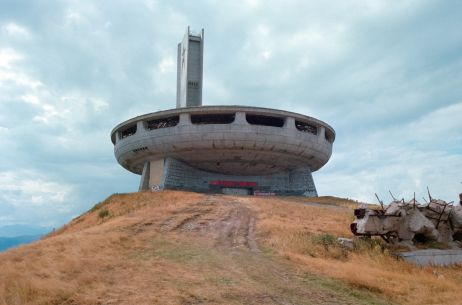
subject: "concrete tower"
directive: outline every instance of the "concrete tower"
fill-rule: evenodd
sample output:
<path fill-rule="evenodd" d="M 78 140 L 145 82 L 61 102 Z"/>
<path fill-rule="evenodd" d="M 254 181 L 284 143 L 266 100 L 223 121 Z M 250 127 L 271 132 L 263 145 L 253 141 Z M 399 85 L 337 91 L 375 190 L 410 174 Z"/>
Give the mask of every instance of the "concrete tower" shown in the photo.
<path fill-rule="evenodd" d="M 203 28 L 200 35 L 195 35 L 190 32 L 189 26 L 184 36 L 182 42 L 178 44 L 177 67 L 177 99 L 176 108 L 196 106 L 202 106 L 202 91 L 203 69 L 203 53 L 204 31 Z"/>

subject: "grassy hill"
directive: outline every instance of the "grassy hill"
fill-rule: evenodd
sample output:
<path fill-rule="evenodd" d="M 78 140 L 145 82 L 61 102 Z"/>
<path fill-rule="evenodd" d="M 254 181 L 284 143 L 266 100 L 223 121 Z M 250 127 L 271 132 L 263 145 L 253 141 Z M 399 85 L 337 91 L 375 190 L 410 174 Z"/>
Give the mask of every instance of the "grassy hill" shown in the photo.
<path fill-rule="evenodd" d="M 462 298 L 462 268 L 421 268 L 393 259 L 390 249 L 377 240 L 357 242 L 354 250 L 343 249 L 334 242 L 337 236 L 351 237 L 349 230 L 354 202 L 332 197 L 310 198 L 281 197 L 273 198 L 239 197 L 167 191 L 158 193 L 140 193 L 113 195 L 73 221 L 39 241 L 0 254 L 0 305 L 33 304 L 101 305 L 107 304 L 334 304 L 458 304 Z"/>

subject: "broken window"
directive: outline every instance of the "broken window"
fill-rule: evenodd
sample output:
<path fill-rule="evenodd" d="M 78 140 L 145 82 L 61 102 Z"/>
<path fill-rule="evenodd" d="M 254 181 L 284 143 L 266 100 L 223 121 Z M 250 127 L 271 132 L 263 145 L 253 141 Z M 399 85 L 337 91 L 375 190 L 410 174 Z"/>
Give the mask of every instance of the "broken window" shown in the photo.
<path fill-rule="evenodd" d="M 328 142 L 333 143 L 333 136 L 327 129 L 325 132 L 325 138 Z"/>
<path fill-rule="evenodd" d="M 132 135 L 135 134 L 137 130 L 137 126 L 135 125 L 132 126 L 127 128 L 123 130 L 122 130 L 120 134 L 122 139 Z"/>
<path fill-rule="evenodd" d="M 316 135 L 317 135 L 317 127 L 313 125 L 303 122 L 299 121 L 295 121 L 296 128 L 301 131 L 304 132 L 310 133 Z"/>
<path fill-rule="evenodd" d="M 148 130 L 152 130 L 176 126 L 179 122 L 179 116 L 172 116 L 174 117 L 170 117 L 159 119 L 158 119 L 147 121 L 147 128 Z"/>
<path fill-rule="evenodd" d="M 228 124 L 233 123 L 235 118 L 235 113 L 230 113 L 232 114 L 207 114 L 195 115 L 191 115 L 191 122 L 194 124 Z"/>
<path fill-rule="evenodd" d="M 246 114 L 246 119 L 249 124 L 255 125 L 259 125 L 277 127 L 283 127 L 284 123 L 284 118 L 270 116 Z"/>

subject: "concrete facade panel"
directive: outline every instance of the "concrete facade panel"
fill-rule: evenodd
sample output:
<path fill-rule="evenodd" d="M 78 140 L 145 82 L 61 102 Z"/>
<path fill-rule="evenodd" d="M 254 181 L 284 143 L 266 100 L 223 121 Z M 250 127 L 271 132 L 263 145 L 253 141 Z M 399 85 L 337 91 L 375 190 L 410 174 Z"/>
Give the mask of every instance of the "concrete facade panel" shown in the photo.
<path fill-rule="evenodd" d="M 177 67 L 177 108 L 193 106 L 202 106 L 202 101 L 203 57 L 203 42 L 204 34 L 203 29 L 200 36 L 192 35 L 188 26 L 188 29 L 182 41 L 178 46 Z"/>
<path fill-rule="evenodd" d="M 257 173 L 260 181 L 277 181 L 283 185 L 289 184 L 290 178 L 288 173 L 300 168 L 310 168 L 310 173 L 320 168 L 329 160 L 332 150 L 332 143 L 326 140 L 322 133 L 323 128 L 335 135 L 330 126 L 316 119 L 287 112 L 262 108 L 234 106 L 214 106 L 212 107 L 195 107 L 164 111 L 132 119 L 116 127 L 112 132 L 111 139 L 115 138 L 119 132 L 134 124 L 138 126 L 136 133 L 115 142 L 114 151 L 117 159 L 122 166 L 135 173 L 142 174 L 145 160 L 165 159 L 172 158 L 198 171 L 236 177 L 255 177 Z M 192 124 L 189 118 L 191 114 L 222 113 L 235 113 L 235 119 L 233 123 L 227 124 L 204 124 L 200 125 Z M 285 116 L 285 127 L 262 126 L 249 124 L 245 120 L 247 110 L 253 114 Z M 175 126 L 145 131 L 146 121 L 173 116 L 180 116 L 180 122 Z M 318 127 L 318 135 L 300 131 L 291 124 L 296 120 L 304 120 Z M 171 176 L 179 176 L 184 177 L 191 174 L 171 169 Z M 170 170 L 168 167 L 164 167 L 164 172 Z"/>
<path fill-rule="evenodd" d="M 193 191 L 206 192 L 218 191 L 211 188 L 211 184 L 215 181 L 248 182 L 254 182 L 256 185 L 252 187 L 252 191 L 274 192 L 278 194 L 291 195 L 317 196 L 315 185 L 309 168 L 303 168 L 288 172 L 271 175 L 251 176 L 227 175 L 202 171 L 189 166 L 183 162 L 168 157 L 165 161 L 165 165 L 163 187 L 166 189 L 185 189 Z"/>

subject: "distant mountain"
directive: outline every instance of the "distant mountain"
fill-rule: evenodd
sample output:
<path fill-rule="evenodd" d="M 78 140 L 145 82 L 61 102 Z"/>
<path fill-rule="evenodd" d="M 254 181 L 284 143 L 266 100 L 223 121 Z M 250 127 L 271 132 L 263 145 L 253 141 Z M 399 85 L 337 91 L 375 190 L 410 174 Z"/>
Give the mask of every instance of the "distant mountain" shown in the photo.
<path fill-rule="evenodd" d="M 14 224 L 12 225 L 0 226 L 0 251 L 6 250 L 10 248 L 35 241 L 39 239 L 46 234 L 53 230 L 50 228 L 38 226 L 18 224 Z"/>
<path fill-rule="evenodd" d="M 0 251 L 3 251 L 13 247 L 20 246 L 18 245 L 29 243 L 35 241 L 39 239 L 44 235 L 41 234 L 39 235 L 30 235 L 11 237 L 0 237 Z"/>
<path fill-rule="evenodd" d="M 0 226 L 0 237 L 18 237 L 31 236 L 44 235 L 52 231 L 52 228 L 45 227 L 39 226 L 28 225 L 18 224 L 14 224 L 12 225 Z"/>

